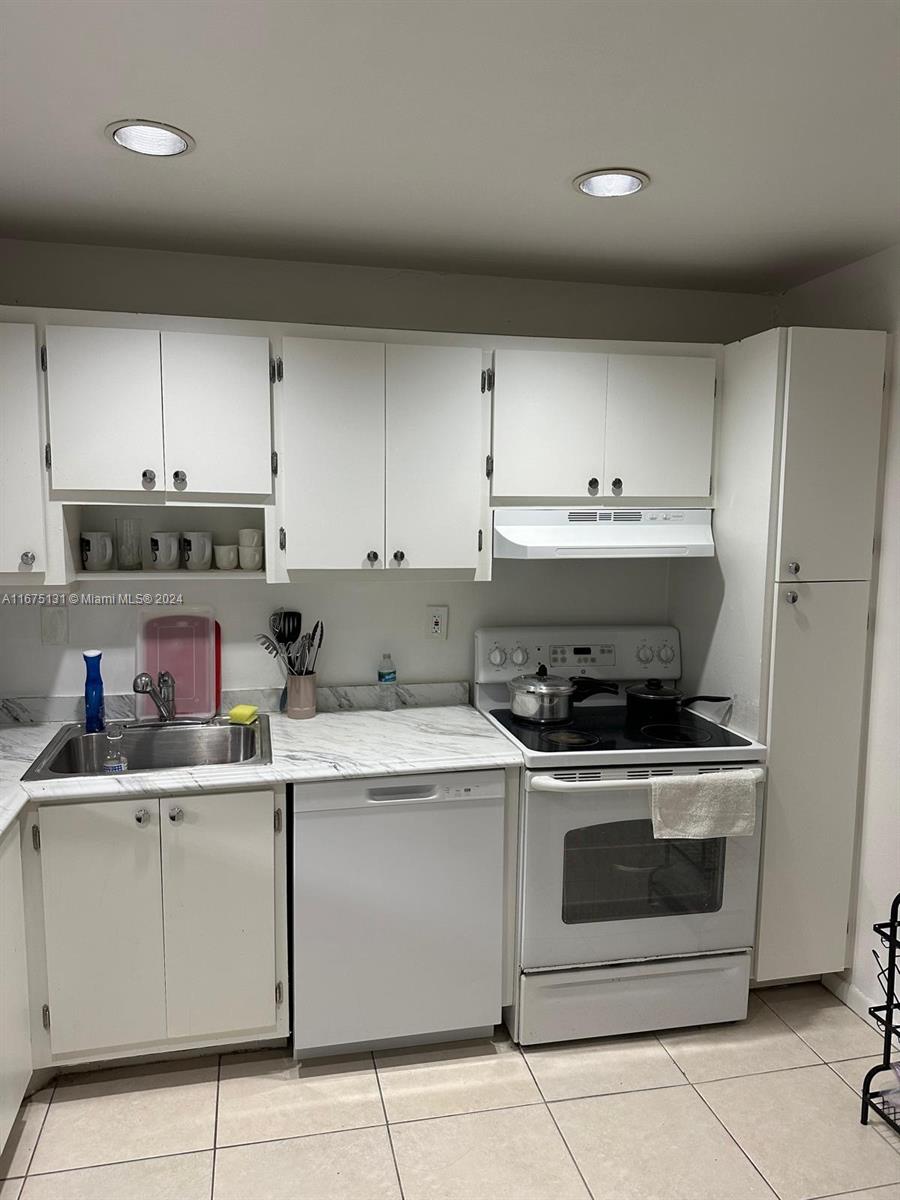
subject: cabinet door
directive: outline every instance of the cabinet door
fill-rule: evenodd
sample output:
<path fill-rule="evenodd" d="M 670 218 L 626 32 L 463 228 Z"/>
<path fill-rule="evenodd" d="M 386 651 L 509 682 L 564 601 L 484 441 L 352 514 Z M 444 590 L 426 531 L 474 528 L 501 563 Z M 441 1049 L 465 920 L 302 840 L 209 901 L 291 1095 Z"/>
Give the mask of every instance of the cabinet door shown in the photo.
<path fill-rule="evenodd" d="M 284 338 L 283 347 L 282 443 L 280 451 L 284 480 L 284 523 L 287 537 L 286 565 L 289 569 L 382 567 L 384 563 L 384 347 L 383 343 L 314 339 Z"/>
<path fill-rule="evenodd" d="M 715 359 L 668 356 L 611 355 L 609 359 L 605 462 L 601 492 L 606 495 L 649 497 L 705 497 L 710 494 L 716 370 Z M 615 479 L 621 480 L 621 485 L 612 486 Z"/>
<path fill-rule="evenodd" d="M 151 330 L 115 329 L 60 326 L 46 329 L 49 435 L 52 451 L 51 482 L 56 490 L 142 492 L 163 489 L 165 473 L 164 469 L 159 332 Z"/>
<path fill-rule="evenodd" d="M 589 498 L 598 494 L 588 481 L 603 477 L 608 357 L 598 353 L 498 350 L 495 355 L 495 377 L 493 403 L 493 460 L 492 492 L 495 497 Z"/>
<path fill-rule="evenodd" d="M 169 1037 L 203 1037 L 229 1032 L 268 1030 L 276 1024 L 274 795 L 270 791 L 182 796 L 161 801 L 167 1028 Z"/>
<path fill-rule="evenodd" d="M 763 982 L 844 970 L 857 807 L 869 584 L 860 582 L 777 585 L 774 590 L 774 634 L 768 735 L 769 755 L 756 977 Z M 793 605 L 786 600 L 792 592 L 799 598 Z"/>
<path fill-rule="evenodd" d="M 153 1042 L 166 1038 L 166 1004 L 164 974 L 158 801 L 137 799 L 42 807 L 40 812 L 41 858 L 45 923 L 51 1050 L 56 1054 Z"/>
<path fill-rule="evenodd" d="M 481 412 L 482 353 L 480 348 L 391 345 L 386 346 L 386 555 L 389 568 L 476 568 L 484 461 Z"/>
<path fill-rule="evenodd" d="M 15 821 L 0 843 L 0 989 L 0 1148 L 4 1144 L 11 1130 L 32 1071 L 23 889 L 19 824 Z"/>
<path fill-rule="evenodd" d="M 0 572 L 41 572 L 45 570 L 42 483 L 43 449 L 40 440 L 35 329 L 32 325 L 0 324 Z"/>
<path fill-rule="evenodd" d="M 166 489 L 171 492 L 268 496 L 273 488 L 272 463 L 270 357 L 267 337 L 162 332 L 162 378 L 167 476 Z M 179 471 L 186 477 L 181 483 Z"/>
<path fill-rule="evenodd" d="M 777 579 L 836 580 L 867 579 L 871 577 L 874 519 L 877 491 L 885 357 L 885 334 L 877 331 L 794 328 L 789 333 L 786 381 L 780 524 L 776 568 Z M 800 564 L 796 574 L 787 564 Z"/>

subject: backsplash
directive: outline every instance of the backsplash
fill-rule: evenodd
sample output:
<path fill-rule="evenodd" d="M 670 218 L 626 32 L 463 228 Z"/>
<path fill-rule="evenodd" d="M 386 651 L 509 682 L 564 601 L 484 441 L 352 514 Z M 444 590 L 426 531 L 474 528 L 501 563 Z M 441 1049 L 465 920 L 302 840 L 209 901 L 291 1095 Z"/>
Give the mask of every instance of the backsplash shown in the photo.
<path fill-rule="evenodd" d="M 84 699 L 79 696 L 54 697 L 14 697 L 0 698 L 0 725 L 33 724 L 47 722 L 84 721 Z M 469 700 L 469 682 L 460 682 L 396 685 L 397 708 L 439 707 L 467 704 Z M 378 684 L 317 688 L 317 708 L 319 712 L 378 709 L 380 697 Z M 226 713 L 236 704 L 254 704 L 263 712 L 278 712 L 281 688 L 223 690 L 221 712 Z M 106 721 L 130 721 L 136 718 L 134 694 L 105 695 Z"/>
<path fill-rule="evenodd" d="M 474 630 L 483 625 L 554 623 L 652 623 L 666 620 L 668 566 L 659 559 L 605 562 L 495 562 L 492 583 L 449 581 L 431 572 L 298 572 L 290 584 L 276 585 L 244 581 L 178 582 L 185 606 L 212 605 L 222 628 L 222 680 L 224 690 L 281 688 L 280 668 L 254 641 L 255 635 L 266 630 L 270 613 L 281 606 L 301 610 L 305 630 L 319 617 L 325 621 L 325 638 L 317 669 L 319 685 L 328 687 L 374 683 L 382 653 L 391 652 L 402 684 L 471 679 Z M 81 696 L 84 682 L 83 649 L 96 647 L 103 651 L 102 672 L 107 695 L 130 694 L 134 673 L 138 607 L 78 604 L 67 609 L 68 642 L 52 646 L 41 641 L 41 611 L 36 605 L 0 605 L 0 697 Z M 448 639 L 427 638 L 427 606 L 448 605 Z M 95 592 L 115 593 L 118 587 L 112 575 L 109 585 L 91 584 Z"/>

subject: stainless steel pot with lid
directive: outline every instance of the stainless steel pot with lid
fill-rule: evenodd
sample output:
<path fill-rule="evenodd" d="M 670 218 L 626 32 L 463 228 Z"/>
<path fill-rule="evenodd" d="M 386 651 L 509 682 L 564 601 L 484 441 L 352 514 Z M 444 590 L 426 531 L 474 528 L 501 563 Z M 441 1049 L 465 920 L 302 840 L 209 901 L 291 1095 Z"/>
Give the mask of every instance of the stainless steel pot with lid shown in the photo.
<path fill-rule="evenodd" d="M 508 682 L 511 710 L 514 716 L 537 724 L 567 721 L 570 716 L 571 697 L 576 690 L 575 683 L 562 677 L 548 674 L 547 667 L 541 664 L 534 673 L 517 676 Z"/>

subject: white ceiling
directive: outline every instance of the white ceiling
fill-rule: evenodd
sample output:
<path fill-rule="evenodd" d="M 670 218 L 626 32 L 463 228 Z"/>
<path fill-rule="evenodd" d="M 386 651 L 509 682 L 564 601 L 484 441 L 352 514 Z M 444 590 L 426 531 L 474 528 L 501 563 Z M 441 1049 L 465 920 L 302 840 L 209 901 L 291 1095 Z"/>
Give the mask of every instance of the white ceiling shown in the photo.
<path fill-rule="evenodd" d="M 900 0 L 0 0 L 0 229 L 6 236 L 503 274 L 764 291 L 779 289 L 900 240 Z M 179 159 L 149 160 L 115 148 L 102 134 L 107 122 L 132 115 L 185 127 L 197 140 L 196 152 Z M 649 190 L 628 200 L 588 200 L 570 187 L 575 173 L 603 165 L 639 167 L 653 177 Z"/>

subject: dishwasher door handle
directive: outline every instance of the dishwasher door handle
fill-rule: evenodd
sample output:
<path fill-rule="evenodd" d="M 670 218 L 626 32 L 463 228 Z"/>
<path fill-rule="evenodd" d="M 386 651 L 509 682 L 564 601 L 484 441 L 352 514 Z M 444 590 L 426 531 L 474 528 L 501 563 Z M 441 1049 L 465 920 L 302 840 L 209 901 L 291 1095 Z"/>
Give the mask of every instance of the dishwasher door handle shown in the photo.
<path fill-rule="evenodd" d="M 398 787 L 370 788 L 366 790 L 366 797 L 369 802 L 385 803 L 403 803 L 427 801 L 435 801 L 451 798 L 441 794 L 441 790 L 431 785 L 416 786 L 411 785 L 404 787 Z"/>

